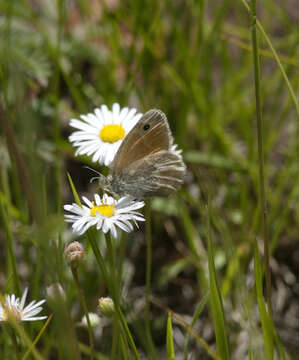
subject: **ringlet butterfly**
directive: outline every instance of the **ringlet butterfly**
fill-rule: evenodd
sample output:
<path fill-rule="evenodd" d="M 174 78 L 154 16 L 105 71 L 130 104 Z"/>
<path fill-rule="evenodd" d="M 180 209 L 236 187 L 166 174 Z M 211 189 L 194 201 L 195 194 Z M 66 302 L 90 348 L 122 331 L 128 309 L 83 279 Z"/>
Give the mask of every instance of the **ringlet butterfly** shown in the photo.
<path fill-rule="evenodd" d="M 166 196 L 177 190 L 183 181 L 186 170 L 186 168 L 181 156 L 173 150 L 173 139 L 166 116 L 161 110 L 155 109 L 147 111 L 124 139 L 116 154 L 114 159 L 110 166 L 110 174 L 106 177 L 100 174 L 97 178 L 102 189 L 117 197 L 127 195 L 140 199 L 153 196 Z"/>

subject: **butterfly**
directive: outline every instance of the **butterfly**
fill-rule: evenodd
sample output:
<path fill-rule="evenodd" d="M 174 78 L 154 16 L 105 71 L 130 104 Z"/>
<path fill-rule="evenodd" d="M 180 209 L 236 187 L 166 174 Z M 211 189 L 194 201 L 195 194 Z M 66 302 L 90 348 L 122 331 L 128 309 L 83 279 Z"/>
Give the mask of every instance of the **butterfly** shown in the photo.
<path fill-rule="evenodd" d="M 166 196 L 176 191 L 182 183 L 186 172 L 186 167 L 180 154 L 175 148 L 173 144 L 173 139 L 166 116 L 161 110 L 153 109 L 145 113 L 131 131 L 127 134 L 117 152 L 113 161 L 110 166 L 110 174 L 106 177 L 101 174 L 98 178 L 100 187 L 105 191 L 109 192 L 114 196 L 119 197 L 127 195 L 140 199 L 155 196 Z"/>

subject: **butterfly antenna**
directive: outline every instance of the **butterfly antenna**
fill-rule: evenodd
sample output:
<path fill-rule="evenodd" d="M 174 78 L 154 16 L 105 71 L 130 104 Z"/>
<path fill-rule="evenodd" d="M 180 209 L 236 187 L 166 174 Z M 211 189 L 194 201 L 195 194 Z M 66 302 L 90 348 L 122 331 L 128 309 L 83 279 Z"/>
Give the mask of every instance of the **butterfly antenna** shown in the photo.
<path fill-rule="evenodd" d="M 83 165 L 83 167 L 88 169 L 94 172 L 99 175 L 101 175 L 101 173 L 94 169 L 90 167 L 85 165 L 84 167 Z"/>

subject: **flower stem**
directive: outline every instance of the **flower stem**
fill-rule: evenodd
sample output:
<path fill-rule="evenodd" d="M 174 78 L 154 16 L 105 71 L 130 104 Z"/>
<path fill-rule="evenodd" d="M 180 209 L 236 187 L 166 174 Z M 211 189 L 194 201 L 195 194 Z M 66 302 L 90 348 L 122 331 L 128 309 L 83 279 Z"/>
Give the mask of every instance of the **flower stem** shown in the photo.
<path fill-rule="evenodd" d="M 89 315 L 85 298 L 83 291 L 80 285 L 77 268 L 75 266 L 71 266 L 71 269 L 74 280 L 77 287 L 78 292 L 80 299 L 81 304 L 87 321 L 87 326 L 89 338 L 90 348 L 91 350 L 90 355 L 90 359 L 93 360 L 94 358 L 94 347 L 93 334 L 91 325 Z"/>
<path fill-rule="evenodd" d="M 252 35 L 253 57 L 255 81 L 256 112 L 257 123 L 258 145 L 259 167 L 259 173 L 260 201 L 262 212 L 263 235 L 264 239 L 264 254 L 265 266 L 266 288 L 266 294 L 269 313 L 272 317 L 271 289 L 271 275 L 269 261 L 270 256 L 269 249 L 269 241 L 267 219 L 267 208 L 265 188 L 264 167 L 264 160 L 263 137 L 263 125 L 261 105 L 261 96 L 260 73 L 260 68 L 258 48 L 258 42 L 256 26 L 256 0 L 251 0 L 251 5 L 252 27 L 251 33 Z"/>
<path fill-rule="evenodd" d="M 13 327 L 10 326 L 10 324 L 3 324 L 5 325 L 3 327 L 4 331 L 8 333 L 12 340 L 13 345 L 16 357 L 17 360 L 20 360 L 21 358 L 20 350 L 20 346 L 14 330 Z"/>
<path fill-rule="evenodd" d="M 152 258 L 152 245 L 151 222 L 151 201 L 147 199 L 146 204 L 145 212 L 146 224 L 146 283 L 145 306 L 145 327 L 146 333 L 148 340 L 152 359 L 157 359 L 157 354 L 156 354 L 152 337 L 150 327 L 150 307 L 151 285 L 151 280 Z"/>
<path fill-rule="evenodd" d="M 108 232 L 108 234 L 106 234 L 106 241 L 108 254 L 108 258 L 110 270 L 111 279 L 112 287 L 112 297 L 115 304 L 116 305 L 120 304 L 119 303 L 119 297 L 117 293 L 116 278 L 115 268 L 114 255 L 114 251 L 111 236 Z"/>
<path fill-rule="evenodd" d="M 104 260 L 99 250 L 94 233 L 91 228 L 88 232 L 88 239 L 92 247 L 94 254 L 99 265 L 105 281 L 114 302 L 116 312 L 118 316 L 123 328 L 135 357 L 138 360 L 140 360 L 139 353 L 138 355 L 137 349 L 130 331 L 124 316 L 120 307 L 116 299 L 114 298 L 113 289 L 110 284 L 106 267 Z M 107 243 L 108 252 L 111 250 L 110 244 L 112 247 L 111 241 Z"/>

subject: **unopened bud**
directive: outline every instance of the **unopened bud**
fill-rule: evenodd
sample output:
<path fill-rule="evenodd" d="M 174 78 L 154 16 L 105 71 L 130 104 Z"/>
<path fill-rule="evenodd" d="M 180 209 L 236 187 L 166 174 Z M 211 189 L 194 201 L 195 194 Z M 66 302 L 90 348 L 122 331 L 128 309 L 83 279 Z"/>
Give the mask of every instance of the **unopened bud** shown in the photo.
<path fill-rule="evenodd" d="M 93 328 L 97 327 L 100 323 L 100 319 L 98 315 L 94 313 L 88 313 L 88 315 L 91 327 Z M 87 326 L 87 320 L 85 314 L 82 318 L 81 323 L 83 326 Z"/>
<path fill-rule="evenodd" d="M 76 241 L 74 241 L 67 245 L 64 251 L 64 254 L 67 261 L 69 265 L 76 267 L 77 267 L 85 255 L 85 253 L 84 248 L 82 244 Z"/>
<path fill-rule="evenodd" d="M 113 300 L 109 297 L 100 297 L 98 301 L 98 308 L 101 314 L 105 316 L 110 317 L 114 314 L 115 310 Z"/>

